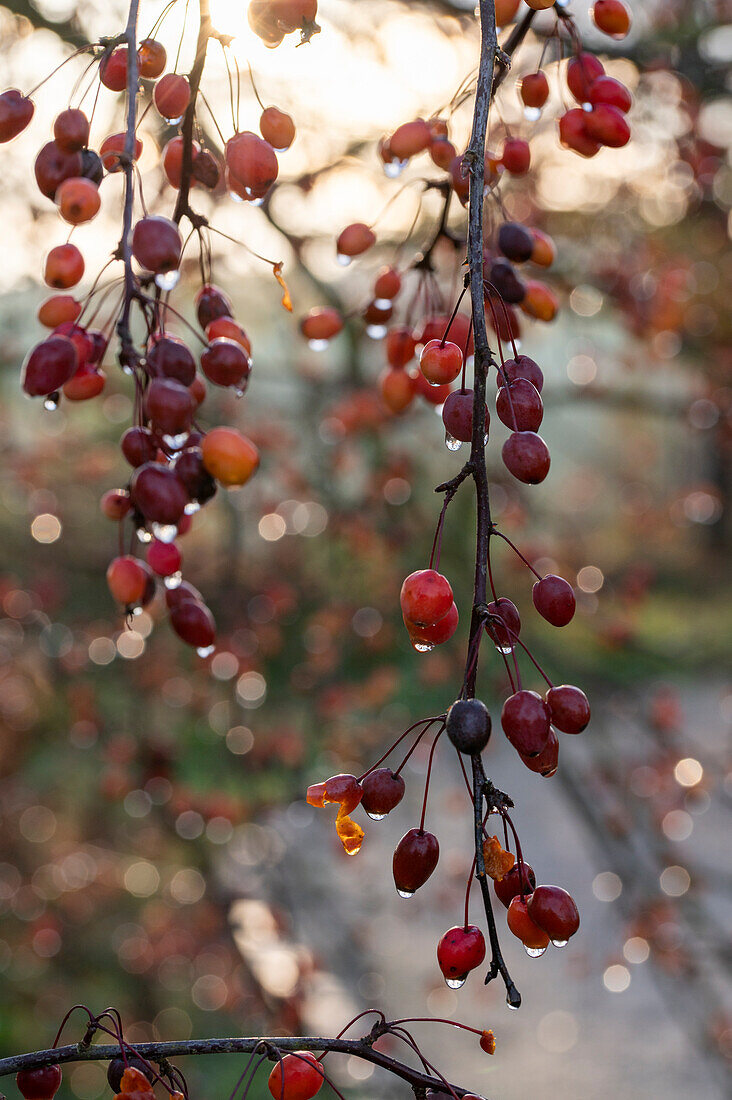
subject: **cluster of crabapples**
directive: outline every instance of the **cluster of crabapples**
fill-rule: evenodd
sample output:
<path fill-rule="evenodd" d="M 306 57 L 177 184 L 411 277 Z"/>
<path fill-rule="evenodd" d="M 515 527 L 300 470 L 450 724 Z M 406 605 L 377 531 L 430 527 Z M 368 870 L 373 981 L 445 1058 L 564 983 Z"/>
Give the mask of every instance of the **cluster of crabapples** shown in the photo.
<path fill-rule="evenodd" d="M 537 885 L 532 867 L 525 863 L 517 843 L 518 859 L 502 848 L 496 837 L 489 837 L 484 828 L 483 857 L 486 875 L 493 880 L 496 896 L 507 909 L 508 927 L 533 958 L 542 954 L 550 942 L 563 947 L 579 926 L 579 915 L 573 899 L 561 886 Z M 375 766 L 359 778 L 350 774 L 339 774 L 307 788 L 307 802 L 315 807 L 337 804 L 336 831 L 347 854 L 354 855 L 360 850 L 365 832 L 350 816 L 360 804 L 371 819 L 381 820 L 400 804 L 406 792 L 401 766 L 396 770 Z M 530 690 L 517 692 L 506 701 L 502 716 L 503 729 L 532 771 L 543 770 L 536 766 L 546 751 L 540 748 L 537 715 L 540 711 L 548 733 L 550 721 L 569 732 L 578 733 L 590 719 L 586 696 L 577 688 L 564 686 L 550 689 L 545 700 Z M 392 862 L 393 879 L 399 896 L 409 898 L 429 880 L 439 862 L 440 848 L 438 838 L 424 828 L 424 822 L 407 831 L 396 846 Z M 483 962 L 487 949 L 481 929 L 468 923 L 467 908 L 464 924 L 449 929 L 439 941 L 436 960 L 450 988 L 460 988 L 469 973 Z M 478 698 L 458 699 L 449 709 L 442 728 L 457 751 L 469 757 L 483 752 L 491 737 L 491 718 L 485 705 Z"/>
<path fill-rule="evenodd" d="M 144 212 L 112 256 L 119 261 L 130 251 L 132 282 L 102 325 L 95 321 L 109 292 L 98 297 L 98 278 L 87 295 L 77 298 L 72 292 L 85 276 L 83 252 L 70 239 L 51 248 L 44 263 L 44 281 L 56 292 L 42 304 L 37 317 L 50 333 L 29 352 L 22 369 L 22 388 L 27 396 L 43 398 L 47 409 L 56 409 L 61 401 L 80 402 L 99 396 L 106 384 L 102 362 L 115 330 L 121 326 L 119 360 L 135 384 L 135 424 L 122 435 L 121 451 L 133 472 L 126 487 L 106 493 L 101 504 L 105 516 L 120 523 L 129 517 L 146 552 L 146 561 L 129 553 L 113 560 L 106 576 L 115 601 L 130 614 L 149 604 L 156 592 L 156 578 L 163 578 L 172 628 L 187 643 L 206 655 L 214 645 L 215 623 L 199 592 L 181 579 L 181 554 L 174 540 L 189 528 L 193 514 L 214 496 L 219 485 L 231 488 L 246 484 L 259 465 L 256 445 L 230 426 L 203 431 L 196 420 L 210 384 L 244 394 L 252 367 L 250 341 L 225 293 L 213 284 L 203 284 L 195 302 L 201 334 L 191 329 L 204 346 L 198 362 L 184 340 L 169 330 L 166 294 L 177 284 L 184 245 L 177 221 Z M 35 157 L 35 178 L 42 194 L 56 204 L 62 219 L 73 228 L 94 218 L 101 206 L 100 187 L 107 174 L 132 170 L 124 132 L 108 135 L 96 150 L 90 147 L 90 120 L 82 110 L 68 107 L 54 121 L 53 137 Z M 191 173 L 185 186 L 215 189 L 223 180 L 231 196 L 241 201 L 261 201 L 278 176 L 277 151 L 288 148 L 296 136 L 292 118 L 275 107 L 265 107 L 260 118 L 260 136 L 249 131 L 237 132 L 226 144 L 223 163 L 192 138 L 188 151 L 181 133 L 171 138 L 161 153 L 162 170 L 171 188 L 181 189 L 185 160 L 187 151 Z M 166 70 L 166 50 L 156 39 L 146 38 L 138 45 L 137 64 L 143 90 L 152 81 L 151 101 L 168 126 L 180 123 L 192 99 L 188 77 Z M 26 129 L 34 113 L 33 101 L 13 88 L 0 95 L 0 142 L 7 142 Z M 111 43 L 98 53 L 99 84 L 116 94 L 128 88 L 128 45 Z M 139 304 L 147 330 L 142 348 L 136 350 L 127 327 L 132 304 Z M 314 13 L 315 4 L 271 4 L 299 26 Z M 135 137 L 132 163 L 142 155 L 142 141 Z"/>

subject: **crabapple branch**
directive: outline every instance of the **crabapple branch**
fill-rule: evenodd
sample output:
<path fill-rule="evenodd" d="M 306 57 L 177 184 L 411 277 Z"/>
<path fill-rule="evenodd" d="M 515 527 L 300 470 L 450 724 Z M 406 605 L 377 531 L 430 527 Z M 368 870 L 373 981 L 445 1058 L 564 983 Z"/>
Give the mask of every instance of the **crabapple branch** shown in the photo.
<path fill-rule="evenodd" d="M 134 1046 L 135 1054 L 155 1061 L 186 1055 L 250 1054 L 263 1047 L 269 1052 L 309 1051 L 315 1053 L 333 1052 L 346 1054 L 363 1060 L 383 1069 L 409 1084 L 416 1090 L 431 1090 L 442 1093 L 446 1092 L 444 1079 L 421 1072 L 373 1048 L 373 1043 L 390 1029 L 377 1025 L 370 1034 L 358 1040 L 316 1037 L 244 1037 L 195 1039 L 139 1043 Z M 87 1061 L 108 1061 L 120 1056 L 120 1044 L 107 1044 L 87 1047 L 80 1043 L 0 1059 L 0 1077 L 16 1073 L 20 1070 L 30 1070 L 63 1063 Z M 448 1085 L 450 1094 L 459 1097 L 470 1094 L 470 1090 L 454 1085 Z"/>
<path fill-rule="evenodd" d="M 487 369 L 496 365 L 489 345 L 485 315 L 483 210 L 485 187 L 485 149 L 489 115 L 493 92 L 498 46 L 494 0 L 480 0 L 481 50 L 471 138 L 466 155 L 470 175 L 468 241 L 467 249 L 474 338 L 474 385 L 471 452 L 468 464 L 476 488 L 476 554 L 473 603 L 468 643 L 463 697 L 474 698 L 480 643 L 484 629 L 484 611 L 487 601 L 487 568 L 492 525 L 485 453 L 486 444 L 485 405 Z M 516 1009 L 520 1006 L 521 998 L 509 974 L 500 949 L 486 875 L 483 851 L 483 806 L 485 778 L 480 753 L 472 755 L 476 874 L 480 885 L 490 939 L 492 956 L 486 982 L 501 974 L 505 984 L 508 1004 Z"/>

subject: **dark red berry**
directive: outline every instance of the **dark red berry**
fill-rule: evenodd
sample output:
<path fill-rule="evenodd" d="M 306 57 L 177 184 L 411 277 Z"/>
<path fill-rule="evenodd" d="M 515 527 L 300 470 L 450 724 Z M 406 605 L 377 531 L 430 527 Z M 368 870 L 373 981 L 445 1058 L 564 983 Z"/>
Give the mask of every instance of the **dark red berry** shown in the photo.
<path fill-rule="evenodd" d="M 489 617 L 486 621 L 486 630 L 493 639 L 496 645 L 504 649 L 513 648 L 520 633 L 521 621 L 518 610 L 513 602 L 505 597 L 500 597 L 497 601 L 491 602 L 488 606 Z"/>
<path fill-rule="evenodd" d="M 22 368 L 22 387 L 25 393 L 31 396 L 47 396 L 59 390 L 75 373 L 79 365 L 79 359 L 76 347 L 72 340 L 63 335 L 52 335 L 31 350 Z"/>
<path fill-rule="evenodd" d="M 579 734 L 586 728 L 590 719 L 590 708 L 588 700 L 584 692 L 575 686 L 567 685 L 561 685 L 550 688 L 547 692 L 545 697 L 551 713 L 551 720 L 558 729 L 569 734 Z"/>
<path fill-rule="evenodd" d="M 544 748 L 538 755 L 531 757 L 519 753 L 521 760 L 528 769 L 545 777 L 552 777 L 558 769 L 559 751 L 559 741 L 554 728 L 550 727 L 549 737 Z"/>
<path fill-rule="evenodd" d="M 211 342 L 201 356 L 201 368 L 205 376 L 214 384 L 226 387 L 233 386 L 240 390 L 245 388 L 251 368 L 251 361 L 244 348 L 234 340 L 223 337 L 218 337 Z"/>
<path fill-rule="evenodd" d="M 181 451 L 175 462 L 175 471 L 178 477 L 183 483 L 191 498 L 201 504 L 205 503 L 213 497 L 217 490 L 216 483 L 203 465 L 202 454 L 200 447 L 187 446 L 185 450 Z"/>
<path fill-rule="evenodd" d="M 549 737 L 550 727 L 550 715 L 549 708 L 539 694 L 530 690 L 519 690 L 507 699 L 502 707 L 501 723 L 508 740 L 522 755 L 536 756 L 543 750 Z"/>
<path fill-rule="evenodd" d="M 545 442 L 539 435 L 531 431 L 512 432 L 502 447 L 502 459 L 509 472 L 520 481 L 526 484 L 538 484 L 546 478 L 550 467 L 550 455 Z"/>
<path fill-rule="evenodd" d="M 361 782 L 362 794 L 361 804 L 368 815 L 377 818 L 385 816 L 401 802 L 405 791 L 405 783 L 401 776 L 396 774 L 389 768 L 380 768 L 368 774 Z"/>
<path fill-rule="evenodd" d="M 393 876 L 397 891 L 403 896 L 410 896 L 428 880 L 436 867 L 439 857 L 439 844 L 435 835 L 418 828 L 412 828 L 402 837 L 397 846 L 393 856 Z"/>
<path fill-rule="evenodd" d="M 19 1071 L 16 1076 L 16 1083 L 18 1088 L 25 1100 L 51 1100 L 60 1087 L 62 1079 L 62 1072 L 59 1065 L 53 1065 L 34 1069 Z"/>
<path fill-rule="evenodd" d="M 171 625 L 180 638 L 189 645 L 198 649 L 206 650 L 214 644 L 216 631 L 215 622 L 211 613 L 207 606 L 201 602 L 188 599 L 176 604 L 171 610 Z"/>
<path fill-rule="evenodd" d="M 189 386 L 193 383 L 196 372 L 195 360 L 189 349 L 179 337 L 167 334 L 167 335 L 154 337 L 148 347 L 146 359 L 149 372 L 155 377 L 162 377 L 175 379 L 185 386 Z"/>
<path fill-rule="evenodd" d="M 454 439 L 464 443 L 470 443 L 472 439 L 473 415 L 473 406 L 474 394 L 472 390 L 464 390 L 458 389 L 448 394 L 442 409 L 442 417 L 446 432 Z M 489 431 L 490 415 L 486 405 L 485 412 L 484 431 Z"/>
<path fill-rule="evenodd" d="M 519 862 L 515 863 L 512 869 L 506 873 L 500 881 L 494 881 L 494 891 L 501 902 L 507 909 L 513 897 L 520 895 L 523 888 L 525 894 L 532 893 L 536 881 L 534 872 L 530 865 L 524 861 L 521 865 L 522 874 L 519 873 Z"/>
<path fill-rule="evenodd" d="M 554 626 L 560 627 L 568 624 L 574 616 L 576 604 L 574 593 L 571 585 L 561 577 L 552 574 L 548 574 L 534 584 L 532 592 L 533 601 L 536 609 L 542 617 Z"/>
<path fill-rule="evenodd" d="M 149 462 L 153 462 L 157 456 L 158 444 L 151 431 L 144 427 L 131 427 L 123 435 L 121 441 L 122 453 L 131 466 L 137 467 Z"/>
<path fill-rule="evenodd" d="M 172 468 L 163 466 L 151 461 L 136 469 L 130 483 L 130 493 L 133 504 L 147 520 L 166 525 L 176 525 L 182 516 L 189 497 L 185 487 Z"/>
<path fill-rule="evenodd" d="M 33 116 L 34 110 L 34 104 L 17 89 L 8 89 L 0 95 L 0 143 L 8 142 L 23 131 L 29 124 Z"/>
<path fill-rule="evenodd" d="M 173 379 L 165 378 L 155 378 L 150 384 L 145 396 L 145 411 L 153 427 L 164 436 L 181 436 L 190 426 L 195 407 L 195 403 L 189 389 Z"/>
<path fill-rule="evenodd" d="M 224 292 L 214 285 L 207 284 L 202 287 L 196 298 L 196 304 L 198 321 L 201 328 L 205 330 L 212 321 L 220 317 L 233 316 L 233 306 L 231 300 Z"/>
<path fill-rule="evenodd" d="M 496 410 L 500 420 L 512 430 L 522 432 L 527 431 L 536 432 L 540 426 L 543 419 L 543 403 L 540 395 L 533 384 L 526 378 L 517 378 L 507 386 L 499 387 L 496 399 Z"/>
<path fill-rule="evenodd" d="M 576 904 L 570 894 L 561 887 L 550 885 L 543 885 L 536 888 L 528 900 L 527 907 L 529 915 L 534 922 L 547 933 L 552 941 L 564 943 L 579 929 L 580 919 Z"/>
<path fill-rule="evenodd" d="M 525 378 L 533 384 L 536 390 L 540 393 L 543 387 L 543 374 L 537 363 L 527 355 L 520 354 L 515 358 L 507 359 L 498 371 L 498 386 L 506 385 L 506 377 L 509 382 L 519 378 Z"/>

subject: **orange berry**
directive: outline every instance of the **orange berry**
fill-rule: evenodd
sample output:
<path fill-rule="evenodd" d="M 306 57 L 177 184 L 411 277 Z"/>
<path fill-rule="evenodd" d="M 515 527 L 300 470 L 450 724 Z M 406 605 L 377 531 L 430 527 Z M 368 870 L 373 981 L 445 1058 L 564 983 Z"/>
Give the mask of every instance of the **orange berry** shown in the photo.
<path fill-rule="evenodd" d="M 398 414 L 404 411 L 411 403 L 415 395 L 415 385 L 414 380 L 403 368 L 387 368 L 382 373 L 379 379 L 379 388 L 383 402 L 391 412 Z"/>
<path fill-rule="evenodd" d="M 46 284 L 57 289 L 67 289 L 77 284 L 83 276 L 85 267 L 83 256 L 78 248 L 74 244 L 68 243 L 53 247 L 46 258 L 44 269 L 44 279 Z"/>
<path fill-rule="evenodd" d="M 147 574 L 136 558 L 129 556 L 122 556 L 113 559 L 108 568 L 106 576 L 109 589 L 115 601 L 125 607 L 135 606 L 139 604 L 144 594 L 147 582 Z"/>
<path fill-rule="evenodd" d="M 233 428 L 217 427 L 206 433 L 201 443 L 203 463 L 208 472 L 224 486 L 243 486 L 257 470 L 259 463 L 259 452 L 253 443 Z"/>
<path fill-rule="evenodd" d="M 519 893 L 511 901 L 508 908 L 507 919 L 508 927 L 516 937 L 520 939 L 526 948 L 537 951 L 545 949 L 548 945 L 550 939 L 549 935 L 536 925 L 529 915 L 527 908 L 527 902 Z"/>
<path fill-rule="evenodd" d="M 557 313 L 559 306 L 558 299 L 551 289 L 542 282 L 528 279 L 525 283 L 526 293 L 520 305 L 521 310 L 527 315 L 546 322 L 553 320 Z"/>
<path fill-rule="evenodd" d="M 73 177 L 63 181 L 60 185 L 55 196 L 61 215 L 69 224 L 76 225 L 90 221 L 94 218 L 100 209 L 101 201 L 98 188 L 92 181 L 82 177 Z"/>
<path fill-rule="evenodd" d="M 82 305 L 72 295 L 54 295 L 40 305 L 37 316 L 40 323 L 45 327 L 53 329 L 66 322 L 75 322 L 81 313 Z"/>
<path fill-rule="evenodd" d="M 167 58 L 165 47 L 159 42 L 153 39 L 147 38 L 140 42 L 138 49 L 139 76 L 148 79 L 155 79 L 161 75 L 165 69 Z"/>
<path fill-rule="evenodd" d="M 400 161 L 408 159 L 420 153 L 429 147 L 432 139 L 432 135 L 429 125 L 425 120 L 420 118 L 400 126 L 389 139 L 388 143 L 392 157 Z"/>
<path fill-rule="evenodd" d="M 284 151 L 292 145 L 296 132 L 295 124 L 291 116 L 274 106 L 269 106 L 263 110 L 260 120 L 260 131 L 263 138 L 277 151 Z"/>
<path fill-rule="evenodd" d="M 556 247 L 551 237 L 538 229 L 530 228 L 529 230 L 534 242 L 532 253 L 530 257 L 531 262 L 543 267 L 550 267 L 556 258 Z"/>
<path fill-rule="evenodd" d="M 498 27 L 502 27 L 513 21 L 516 15 L 519 6 L 520 0 L 496 0 L 495 8 L 496 14 L 496 22 Z"/>

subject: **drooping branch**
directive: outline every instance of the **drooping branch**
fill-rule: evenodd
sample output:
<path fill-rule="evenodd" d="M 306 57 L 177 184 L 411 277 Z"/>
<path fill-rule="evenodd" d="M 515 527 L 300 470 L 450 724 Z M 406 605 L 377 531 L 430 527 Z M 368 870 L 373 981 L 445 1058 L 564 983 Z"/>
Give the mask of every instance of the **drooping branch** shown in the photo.
<path fill-rule="evenodd" d="M 385 1029 L 377 1028 L 369 1035 L 357 1040 L 315 1037 L 258 1037 L 193 1039 L 161 1042 L 147 1042 L 135 1044 L 134 1051 L 146 1059 L 158 1062 L 165 1059 L 191 1055 L 250 1054 L 257 1050 L 271 1051 L 275 1060 L 274 1052 L 309 1051 L 322 1054 L 326 1052 L 341 1053 L 356 1057 L 381 1068 L 407 1083 L 422 1094 L 425 1090 L 453 1094 L 459 1098 L 471 1092 L 467 1089 L 453 1084 L 446 1087 L 443 1079 L 419 1071 L 375 1049 L 372 1044 Z M 118 1044 L 87 1046 L 81 1043 L 0 1059 L 0 1077 L 31 1069 L 58 1064 L 86 1061 L 109 1061 L 119 1056 L 120 1048 Z"/>

